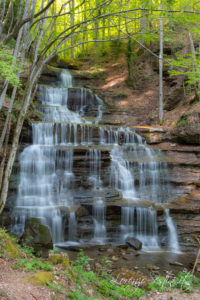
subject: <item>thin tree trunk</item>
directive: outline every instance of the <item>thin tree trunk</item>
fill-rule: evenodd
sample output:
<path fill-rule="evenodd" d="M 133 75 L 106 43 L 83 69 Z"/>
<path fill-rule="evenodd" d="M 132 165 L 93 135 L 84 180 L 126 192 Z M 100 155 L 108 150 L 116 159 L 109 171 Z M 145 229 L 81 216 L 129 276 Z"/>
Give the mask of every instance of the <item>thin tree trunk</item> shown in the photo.
<path fill-rule="evenodd" d="M 163 124 L 163 17 L 161 14 L 160 19 L 160 45 L 159 62 L 159 123 L 160 125 Z M 163 5 L 161 1 L 161 10 L 163 10 Z"/>
<path fill-rule="evenodd" d="M 4 148 L 2 152 L 2 158 L 0 166 L 0 186 L 2 186 L 2 183 L 4 171 L 5 163 L 7 154 L 8 144 L 10 132 L 11 126 L 11 120 L 10 118 L 9 123 L 7 129 L 5 142 L 4 144 Z"/>
<path fill-rule="evenodd" d="M 18 56 L 20 49 L 21 41 L 24 28 L 21 28 L 17 37 L 17 39 L 13 55 L 13 56 L 15 60 Z M 5 100 L 5 98 L 7 91 L 9 83 L 6 79 L 5 81 L 4 83 L 4 87 L 0 97 L 0 111 L 2 108 L 3 104 Z M 24 11 L 23 18 L 26 18 L 28 15 L 28 8 L 30 0 L 27 0 L 25 6 Z"/>
<path fill-rule="evenodd" d="M 11 115 L 13 107 L 14 102 L 16 97 L 17 90 L 17 86 L 16 85 L 13 89 L 11 98 L 10 100 L 8 112 L 6 118 L 4 125 L 3 131 L 2 131 L 0 139 L 0 151 L 2 147 L 4 142 L 5 137 L 7 130 L 7 129 L 9 122 L 10 118 L 11 120 Z M 25 55 L 25 48 L 24 46 L 22 53 L 21 59 L 21 63 L 20 63 L 22 67 L 24 61 Z M 21 72 L 19 70 L 18 75 L 19 78 Z"/>
<path fill-rule="evenodd" d="M 97 18 L 95 21 L 95 53 L 97 53 L 98 49 L 98 42 L 97 42 L 99 34 L 98 27 L 99 22 Z M 98 0 L 96 0 L 95 3 L 96 9 L 98 6 Z"/>
<path fill-rule="evenodd" d="M 74 7 L 75 3 L 74 5 L 74 0 L 71 0 L 70 6 L 71 4 L 71 10 L 72 10 L 70 14 L 71 26 L 74 26 Z M 74 38 L 72 35 L 71 42 L 71 47 L 72 45 L 71 50 L 71 58 L 74 59 L 74 46 L 73 48 L 74 42 Z"/>
<path fill-rule="evenodd" d="M 200 68 L 198 67 L 198 63 L 197 63 L 195 50 L 194 43 L 192 36 L 192 35 L 189 31 L 189 35 L 190 47 L 193 59 L 193 65 L 194 71 L 195 69 L 198 74 L 199 74 Z M 200 79 L 199 81 L 197 87 L 195 83 L 195 91 L 196 95 L 200 101 L 200 94 L 199 96 L 198 91 L 200 88 Z"/>

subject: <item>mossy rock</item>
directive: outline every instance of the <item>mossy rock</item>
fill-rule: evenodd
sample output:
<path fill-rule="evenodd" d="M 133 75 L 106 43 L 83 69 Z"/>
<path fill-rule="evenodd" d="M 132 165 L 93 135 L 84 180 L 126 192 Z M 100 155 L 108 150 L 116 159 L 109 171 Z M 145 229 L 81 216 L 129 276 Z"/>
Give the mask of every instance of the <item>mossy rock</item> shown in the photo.
<path fill-rule="evenodd" d="M 30 218 L 26 223 L 25 229 L 23 234 L 22 238 L 26 243 L 27 244 L 31 246 L 35 249 L 42 248 L 52 249 L 53 247 L 52 239 L 49 228 L 41 223 L 40 219 L 34 218 Z"/>
<path fill-rule="evenodd" d="M 72 69 L 76 70 L 80 69 L 80 64 L 76 62 L 70 58 L 60 58 L 57 54 L 49 63 L 49 65 L 57 68 L 68 69 Z"/>
<path fill-rule="evenodd" d="M 48 282 L 52 282 L 54 279 L 54 277 L 52 273 L 50 272 L 44 272 L 40 271 L 42 272 L 38 272 L 30 275 L 26 277 L 25 276 L 25 280 L 26 280 L 34 284 L 43 285 L 44 285 Z"/>
<path fill-rule="evenodd" d="M 21 257 L 21 254 L 17 246 L 10 236 L 2 229 L 0 229 L 0 254 L 8 254 L 9 257 L 14 258 Z"/>
<path fill-rule="evenodd" d="M 60 264 L 67 267 L 70 267 L 69 257 L 67 253 L 51 253 L 53 254 L 49 254 L 49 259 L 50 263 L 54 264 L 55 265 Z"/>

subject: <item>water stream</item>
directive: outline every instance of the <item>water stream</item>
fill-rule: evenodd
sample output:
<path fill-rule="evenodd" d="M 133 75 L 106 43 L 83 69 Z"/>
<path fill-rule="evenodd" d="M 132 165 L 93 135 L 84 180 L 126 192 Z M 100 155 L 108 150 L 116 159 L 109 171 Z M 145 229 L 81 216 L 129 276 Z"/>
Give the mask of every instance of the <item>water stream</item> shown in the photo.
<path fill-rule="evenodd" d="M 143 244 L 143 249 L 151 250 L 160 249 L 160 245 L 158 233 L 157 212 L 154 208 L 155 204 L 164 202 L 170 198 L 171 190 L 167 165 L 161 151 L 150 149 L 143 140 L 133 129 L 101 124 L 104 111 L 104 105 L 101 99 L 90 91 L 82 88 L 74 88 L 72 76 L 69 71 L 64 70 L 56 87 L 41 85 L 38 94 L 39 110 L 42 114 L 43 121 L 32 124 L 33 134 L 33 144 L 24 149 L 20 156 L 20 175 L 17 199 L 12 215 L 12 231 L 20 237 L 23 233 L 27 218 L 39 218 L 43 224 L 49 227 L 54 244 L 60 244 L 73 242 L 85 243 L 84 238 L 80 231 L 80 221 L 76 215 L 77 208 L 81 208 L 87 199 L 92 199 L 92 203 L 86 204 L 91 206 L 92 221 L 92 233 L 86 243 L 101 244 L 108 242 L 124 243 L 127 237 L 137 237 Z M 115 235 L 109 234 L 107 226 L 107 207 L 109 203 L 109 193 L 117 194 L 121 209 L 121 223 L 115 229 Z M 168 247 L 170 251 L 179 252 L 179 246 L 175 226 L 167 209 L 164 217 L 168 230 Z M 88 224 L 91 220 L 87 219 L 84 225 L 89 233 L 91 229 Z M 69 222 L 66 228 L 66 217 Z"/>

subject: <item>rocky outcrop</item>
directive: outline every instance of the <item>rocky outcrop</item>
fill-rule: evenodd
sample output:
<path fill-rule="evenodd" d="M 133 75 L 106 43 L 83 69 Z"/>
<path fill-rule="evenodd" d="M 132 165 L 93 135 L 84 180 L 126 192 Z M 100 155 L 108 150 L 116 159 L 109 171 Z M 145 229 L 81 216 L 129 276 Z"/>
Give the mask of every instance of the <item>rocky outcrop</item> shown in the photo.
<path fill-rule="evenodd" d="M 199 190 L 200 182 L 200 146 L 188 145 L 183 145 L 175 143 L 166 142 L 159 144 L 153 146 L 162 150 L 164 155 L 168 162 L 168 166 L 170 171 L 171 177 L 171 183 L 175 188 L 177 194 L 173 200 L 169 203 L 170 213 L 176 224 L 178 231 L 178 235 L 179 241 L 181 245 L 183 250 L 190 250 L 195 248 L 199 245 L 197 239 L 200 235 L 200 194 Z M 159 220 L 162 225 L 162 218 Z"/>
<path fill-rule="evenodd" d="M 189 144 L 200 144 L 200 112 L 193 112 L 190 114 L 183 114 L 172 131 L 171 133 L 173 138 L 179 142 Z"/>
<path fill-rule="evenodd" d="M 184 91 L 183 87 L 179 87 L 181 88 L 177 88 L 172 91 L 172 92 L 165 96 L 164 101 L 164 109 L 168 111 L 170 111 L 174 109 L 180 102 L 180 101 L 184 99 Z"/>

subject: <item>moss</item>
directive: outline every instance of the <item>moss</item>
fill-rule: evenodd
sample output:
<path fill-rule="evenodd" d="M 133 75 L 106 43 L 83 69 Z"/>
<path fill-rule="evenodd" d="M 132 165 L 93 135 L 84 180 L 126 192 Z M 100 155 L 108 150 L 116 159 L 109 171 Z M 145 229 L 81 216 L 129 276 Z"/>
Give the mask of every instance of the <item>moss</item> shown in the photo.
<path fill-rule="evenodd" d="M 0 229 L 0 254 L 6 254 L 10 257 L 13 258 L 21 257 L 21 254 L 16 244 L 8 234 L 2 229 Z"/>
<path fill-rule="evenodd" d="M 189 115 L 185 114 L 183 114 L 180 118 L 176 125 L 179 126 L 185 127 L 189 118 Z"/>
<path fill-rule="evenodd" d="M 46 285 L 47 282 L 52 282 L 54 279 L 54 277 L 52 273 L 50 272 L 38 272 L 33 274 L 32 274 L 26 277 L 25 276 L 25 280 L 26 280 L 34 284 L 45 285 Z"/>
<path fill-rule="evenodd" d="M 70 267 L 70 264 L 68 255 L 65 253 L 53 253 L 49 255 L 49 260 L 52 264 L 57 265 L 55 264 L 60 264 L 67 267 Z"/>

